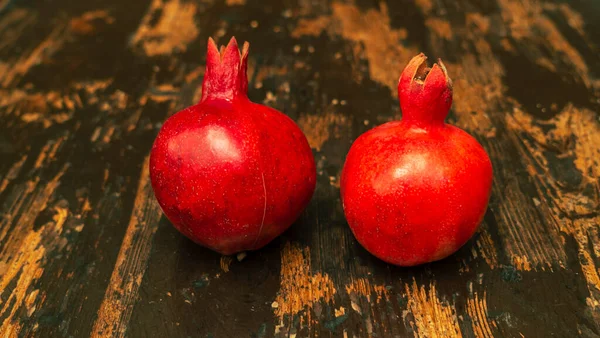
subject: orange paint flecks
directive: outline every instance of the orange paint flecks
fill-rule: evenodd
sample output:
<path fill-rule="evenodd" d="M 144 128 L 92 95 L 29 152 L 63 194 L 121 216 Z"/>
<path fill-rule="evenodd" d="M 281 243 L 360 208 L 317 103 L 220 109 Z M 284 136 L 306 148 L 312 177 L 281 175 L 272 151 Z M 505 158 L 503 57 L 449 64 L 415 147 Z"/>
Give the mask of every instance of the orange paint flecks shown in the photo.
<path fill-rule="evenodd" d="M 233 259 L 231 256 L 222 256 L 220 260 L 220 265 L 221 269 L 225 272 L 229 272 L 229 269 Z"/>
<path fill-rule="evenodd" d="M 498 3 L 500 7 L 502 17 L 508 28 L 511 36 L 518 41 L 529 43 L 533 42 L 537 45 L 546 47 L 552 51 L 567 64 L 572 65 L 587 85 L 591 85 L 588 68 L 583 58 L 580 54 L 569 42 L 562 34 L 553 22 L 544 12 L 544 8 L 539 2 L 531 0 L 522 1 L 512 0 L 499 0 Z"/>
<path fill-rule="evenodd" d="M 160 208 L 154 197 L 149 180 L 148 163 L 150 157 L 146 157 L 142 169 L 132 213 L 107 290 L 98 312 L 97 318 L 92 331 L 91 337 L 123 337 L 125 333 L 142 280 L 150 253 L 152 240 L 157 229 L 157 225 L 162 213 Z"/>
<path fill-rule="evenodd" d="M 312 309 L 314 303 L 321 301 L 331 302 L 336 291 L 334 285 L 330 278 L 325 274 L 311 272 L 311 260 L 308 248 L 300 248 L 297 244 L 286 243 L 282 251 L 281 262 L 280 290 L 277 295 L 276 300 L 278 307 L 274 309 L 276 315 L 283 321 L 285 316 L 292 316 L 300 313 L 301 311 L 308 310 L 306 315 L 302 316 L 305 320 L 310 321 L 311 314 L 309 309 Z"/>
<path fill-rule="evenodd" d="M 4 292 L 9 285 L 14 283 L 14 288 L 0 306 L 0 317 L 5 318 L 0 328 L 0 336 L 5 337 L 13 336 L 21 329 L 15 314 L 22 305 L 26 305 L 28 316 L 32 315 L 36 307 L 36 301 L 39 290 L 30 290 L 33 282 L 39 279 L 44 272 L 43 263 L 46 255 L 60 246 L 58 239 L 62 233 L 63 227 L 68 216 L 68 210 L 61 207 L 54 208 L 56 213 L 53 217 L 53 222 L 49 222 L 33 231 L 33 223 L 39 212 L 45 209 L 49 200 L 59 183 L 60 179 L 69 166 L 65 166 L 42 190 L 35 187 L 31 190 L 24 190 L 28 201 L 24 200 L 20 203 L 25 204 L 22 216 L 17 221 L 19 222 L 8 237 L 9 244 L 0 253 L 0 261 L 5 262 L 4 272 L 0 277 L 0 293 Z M 2 223 L 0 229 L 5 229 L 9 226 Z M 48 244 L 42 245 L 42 240 Z M 9 220 L 15 219 L 9 216 Z M 35 191 L 34 195 L 29 194 Z M 6 236 L 5 232 L 2 237 Z"/>
<path fill-rule="evenodd" d="M 434 284 L 429 285 L 429 291 L 423 286 L 419 287 L 414 279 L 412 284 L 405 283 L 405 288 L 408 300 L 408 309 L 403 313 L 403 317 L 415 332 L 418 337 L 437 338 L 462 337 L 457 318 L 456 309 L 445 300 L 440 300 Z M 414 320 L 408 320 L 407 313 L 411 313 Z"/>
<path fill-rule="evenodd" d="M 12 165 L 0 183 L 0 194 L 4 191 L 11 181 L 18 177 L 19 174 L 23 166 L 23 165 L 28 157 L 28 155 L 23 155 L 21 158 Z"/>
<path fill-rule="evenodd" d="M 450 40 L 453 37 L 452 28 L 449 22 L 443 19 L 435 17 L 430 17 L 425 20 L 426 25 L 433 33 L 442 38 Z"/>
<path fill-rule="evenodd" d="M 480 299 L 476 291 L 473 296 L 467 299 L 467 312 L 471 320 L 471 324 L 476 338 L 493 338 L 494 336 L 492 329 L 497 327 L 496 323 L 493 319 L 489 319 L 487 305 L 486 297 L 486 293 L 484 291 L 482 298 Z"/>
<path fill-rule="evenodd" d="M 388 297 L 388 292 L 384 285 L 374 285 L 370 283 L 367 279 L 363 278 L 353 279 L 350 284 L 346 285 L 346 292 L 349 294 L 355 294 L 363 296 L 367 298 L 367 299 L 371 299 L 371 296 L 375 296 L 378 302 Z"/>
<path fill-rule="evenodd" d="M 187 50 L 187 45 L 195 39 L 199 32 L 195 20 L 195 15 L 197 11 L 196 5 L 178 0 L 169 1 L 159 0 L 153 0 L 147 12 L 133 37 L 132 42 L 134 46 L 140 45 L 147 56 L 168 55 L 174 52 L 183 51 Z M 157 11 L 160 11 L 160 17 L 156 24 L 151 24 Z"/>
<path fill-rule="evenodd" d="M 301 115 L 298 120 L 298 124 L 299 126 L 305 134 L 311 147 L 319 151 L 326 141 L 330 139 L 330 137 L 337 138 L 341 137 L 342 130 L 346 129 L 349 131 L 351 121 L 345 116 L 336 112 L 331 108 L 318 115 Z"/>
<path fill-rule="evenodd" d="M 246 0 L 226 0 L 226 5 L 229 6 L 242 6 L 246 4 Z"/>
<path fill-rule="evenodd" d="M 494 243 L 488 231 L 484 229 L 485 230 L 480 231 L 480 235 L 477 240 L 476 245 L 473 249 L 474 256 L 480 255 L 492 269 L 496 268 L 498 265 L 498 261 L 496 248 Z"/>
<path fill-rule="evenodd" d="M 70 30 L 77 34 L 84 35 L 90 34 L 94 32 L 96 28 L 94 23 L 98 20 L 105 22 L 106 24 L 110 24 L 114 23 L 115 19 L 105 10 L 96 10 L 87 12 L 78 17 L 71 19 L 70 24 Z"/>
<path fill-rule="evenodd" d="M 405 46 L 407 31 L 403 29 L 393 29 L 390 24 L 390 20 L 387 5 L 381 1 L 379 10 L 372 9 L 362 12 L 354 5 L 334 2 L 332 6 L 333 12 L 331 16 L 324 16 L 309 20 L 301 20 L 291 35 L 296 37 L 307 35 L 318 36 L 322 31 L 326 31 L 333 36 L 339 35 L 356 43 L 353 49 L 354 56 L 357 61 L 364 57 L 369 61 L 369 76 L 374 80 L 386 85 L 390 90 L 393 96 L 397 96 L 397 84 L 400 72 L 405 64 L 414 56 L 418 54 L 417 48 Z M 354 76 L 359 81 L 361 76 Z"/>
<path fill-rule="evenodd" d="M 6 67 L 0 67 L 0 85 L 5 88 L 8 87 L 17 79 L 28 72 L 33 66 L 40 63 L 45 59 L 50 57 L 54 52 L 61 48 L 68 37 L 69 34 L 67 33 L 66 24 L 57 24 L 54 27 L 41 43 L 31 50 L 21 52 L 19 59 Z"/>

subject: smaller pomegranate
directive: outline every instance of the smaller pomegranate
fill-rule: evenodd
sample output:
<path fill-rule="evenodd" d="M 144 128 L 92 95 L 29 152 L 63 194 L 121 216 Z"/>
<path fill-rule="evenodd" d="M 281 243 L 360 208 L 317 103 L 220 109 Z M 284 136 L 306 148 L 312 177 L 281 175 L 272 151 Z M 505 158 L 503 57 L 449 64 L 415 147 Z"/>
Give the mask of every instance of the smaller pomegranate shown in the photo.
<path fill-rule="evenodd" d="M 251 102 L 247 96 L 247 61 L 249 44 L 245 42 L 241 54 L 236 41 L 233 37 L 227 46 L 218 50 L 213 40 L 209 39 L 201 102 L 174 114 L 163 125 L 152 147 L 149 166 L 151 182 L 157 200 L 168 219 L 183 234 L 197 243 L 225 255 L 261 248 L 286 230 L 298 217 L 310 201 L 316 185 L 316 169 L 312 152 L 305 136 L 292 119 L 274 109 Z"/>
<path fill-rule="evenodd" d="M 473 236 L 484 216 L 491 192 L 492 178 L 492 165 L 486 151 L 473 137 L 460 129 L 444 123 L 452 102 L 452 83 L 441 60 L 431 68 L 427 67 L 426 56 L 421 54 L 412 59 L 402 73 L 399 81 L 398 92 L 402 113 L 401 121 L 389 122 L 364 133 L 353 144 L 346 158 L 341 177 L 341 195 L 344 212 L 350 227 L 358 241 L 372 254 L 389 263 L 401 266 L 413 266 L 442 259 L 454 253 Z"/>

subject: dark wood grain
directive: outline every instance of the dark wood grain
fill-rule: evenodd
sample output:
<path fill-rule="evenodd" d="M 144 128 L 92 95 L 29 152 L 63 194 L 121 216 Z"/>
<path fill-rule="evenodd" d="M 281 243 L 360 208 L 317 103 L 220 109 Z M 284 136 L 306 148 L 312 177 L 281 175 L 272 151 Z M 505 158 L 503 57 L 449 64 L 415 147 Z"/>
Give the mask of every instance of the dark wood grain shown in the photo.
<path fill-rule="evenodd" d="M 549 337 L 600 337 L 600 56 L 600 5 L 596 1 L 476 0 L 447 1 L 169 0 L 44 1 L 0 0 L 0 336 L 5 337 L 180 337 Z M 275 107 L 294 119 L 307 135 L 317 161 L 318 187 L 310 205 L 290 230 L 259 251 L 249 253 L 242 261 L 205 250 L 180 235 L 161 214 L 148 181 L 147 160 L 153 139 L 167 116 L 199 100 L 207 39 L 210 35 L 222 44 L 231 37 L 250 42 L 249 97 Z M 492 199 L 480 231 L 456 254 L 439 262 L 409 269 L 390 266 L 369 255 L 354 239 L 344 219 L 339 197 L 339 174 L 352 140 L 374 126 L 401 117 L 395 88 L 400 71 L 411 57 L 420 52 L 443 59 L 454 82 L 455 98 L 449 121 L 473 134 L 489 152 L 495 169 Z"/>

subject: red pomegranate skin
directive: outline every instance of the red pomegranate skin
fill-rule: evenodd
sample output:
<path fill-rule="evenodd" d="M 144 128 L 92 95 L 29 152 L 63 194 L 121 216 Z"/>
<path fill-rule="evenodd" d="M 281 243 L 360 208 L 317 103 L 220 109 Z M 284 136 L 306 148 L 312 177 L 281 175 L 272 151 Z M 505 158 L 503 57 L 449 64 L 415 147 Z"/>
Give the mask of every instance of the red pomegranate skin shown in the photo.
<path fill-rule="evenodd" d="M 413 266 L 442 259 L 454 253 L 470 239 L 476 231 L 486 211 L 490 195 L 493 175 L 491 162 L 485 150 L 472 136 L 458 128 L 444 123 L 452 102 L 452 83 L 441 60 L 430 69 L 427 65 L 426 56 L 420 54 L 411 60 L 401 75 L 398 88 L 402 117 L 400 121 L 386 123 L 363 134 L 353 143 L 345 161 L 341 178 L 341 195 L 344 212 L 352 232 L 363 247 L 377 257 L 389 263 L 400 266 Z"/>
<path fill-rule="evenodd" d="M 149 166 L 151 182 L 156 197 L 163 211 L 176 229 L 198 244 L 225 255 L 261 248 L 285 231 L 299 216 L 311 199 L 316 183 L 316 170 L 312 152 L 305 136 L 292 119 L 274 109 L 251 102 L 247 96 L 247 60 L 249 45 L 245 42 L 241 54 L 233 37 L 227 46 L 219 51 L 213 40 L 209 39 L 206 68 L 200 103 L 174 114 L 163 125 L 152 147 Z"/>

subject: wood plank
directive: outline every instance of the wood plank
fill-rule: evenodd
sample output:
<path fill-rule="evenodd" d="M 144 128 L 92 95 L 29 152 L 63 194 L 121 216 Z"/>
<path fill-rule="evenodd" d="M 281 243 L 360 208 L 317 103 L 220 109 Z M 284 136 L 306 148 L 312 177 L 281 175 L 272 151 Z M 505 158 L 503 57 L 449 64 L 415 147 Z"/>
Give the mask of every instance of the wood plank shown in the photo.
<path fill-rule="evenodd" d="M 324 1 L 158 0 L 59 2 L 0 1 L 0 164 L 0 336 L 47 336 L 370 337 L 600 336 L 600 235 L 600 147 L 600 82 L 600 7 L 589 1 L 572 2 L 523 0 L 455 1 L 328 0 Z M 311 204 L 291 229 L 262 249 L 242 259 L 224 257 L 197 246 L 177 232 L 161 214 L 148 183 L 147 158 L 154 137 L 167 116 L 198 101 L 203 76 L 206 41 L 210 35 L 222 44 L 232 36 L 250 42 L 249 95 L 252 100 L 277 108 L 296 120 L 307 136 L 317 161 L 318 185 Z M 480 232 L 457 253 L 445 260 L 411 269 L 386 265 L 366 252 L 355 240 L 346 223 L 339 199 L 339 177 L 345 156 L 355 137 L 371 128 L 401 116 L 396 95 L 397 76 L 408 60 L 422 50 L 433 59 L 442 57 L 454 82 L 454 103 L 449 121 L 474 135 L 489 152 L 495 171 L 493 194 Z"/>

